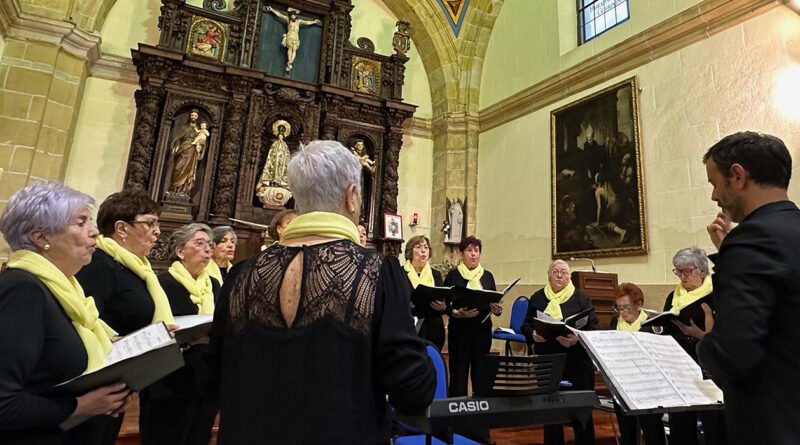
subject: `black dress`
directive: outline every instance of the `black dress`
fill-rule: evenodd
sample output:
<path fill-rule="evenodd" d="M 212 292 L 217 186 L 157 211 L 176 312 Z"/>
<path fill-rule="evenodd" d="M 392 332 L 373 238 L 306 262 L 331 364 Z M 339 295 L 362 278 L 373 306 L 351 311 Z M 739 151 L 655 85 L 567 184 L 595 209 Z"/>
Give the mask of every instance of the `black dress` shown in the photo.
<path fill-rule="evenodd" d="M 448 327 L 448 346 L 450 383 L 448 397 L 466 396 L 469 376 L 475 381 L 478 367 L 484 358 L 490 351 L 491 345 L 492 321 L 488 311 L 483 311 L 473 318 L 462 318 L 450 317 Z M 461 276 L 457 269 L 452 269 L 445 278 L 445 286 L 456 286 L 467 287 L 468 281 Z M 480 281 L 484 290 L 496 290 L 495 280 L 491 272 L 485 269 Z M 453 303 L 448 301 L 448 308 Z"/>
<path fill-rule="evenodd" d="M 531 295 L 525 321 L 521 329 L 527 341 L 533 345 L 535 354 L 550 354 L 563 353 L 567 355 L 563 378 L 571 382 L 573 390 L 594 390 L 594 367 L 583 346 L 579 344 L 566 348 L 556 341 L 550 341 L 542 343 L 532 343 L 532 336 L 533 329 L 532 321 L 536 316 L 537 311 L 545 312 L 548 302 L 543 288 Z M 564 318 L 580 312 L 593 306 L 589 297 L 577 288 L 573 295 L 560 306 Z M 591 417 L 585 428 L 578 422 L 571 423 L 575 436 L 575 445 L 583 445 L 594 444 L 594 430 Z M 544 425 L 544 439 L 545 445 L 562 445 L 564 441 L 563 429 L 561 425 Z M 592 312 L 588 323 L 584 330 L 593 330 L 597 328 L 598 320 L 594 312 Z"/>
<path fill-rule="evenodd" d="M 306 444 L 388 444 L 390 439 L 390 412 L 386 399 L 400 412 L 416 412 L 425 408 L 432 400 L 436 382 L 435 373 L 421 340 L 414 330 L 409 308 L 406 277 L 398 262 L 344 240 L 310 246 L 296 247 L 272 246 L 254 258 L 237 264 L 226 281 L 217 308 L 211 335 L 211 360 L 217 388 L 221 395 L 220 445 L 242 445 L 272 443 L 285 445 Z M 280 287 L 286 270 L 293 259 L 303 252 L 303 272 L 300 296 L 293 325 L 287 326 L 280 309 Z"/>
<path fill-rule="evenodd" d="M 120 335 L 124 336 L 151 324 L 155 307 L 144 280 L 140 278 L 132 271 L 115 260 L 104 251 L 98 248 L 93 254 L 91 263 L 81 269 L 75 276 L 84 290 L 85 295 L 93 297 L 101 318 Z M 102 445 L 115 445 L 123 420 L 124 414 L 117 417 L 103 416 L 96 416 L 76 428 L 88 428 L 101 431 L 102 437 L 98 443 Z"/>
<path fill-rule="evenodd" d="M 445 342 L 445 328 L 442 316 L 447 313 L 447 309 L 441 311 L 437 311 L 423 319 L 423 322 L 419 332 L 420 337 L 429 341 L 436 345 L 440 351 L 443 347 Z M 437 270 L 431 269 L 434 281 L 434 286 L 438 287 L 443 286 L 443 280 L 441 275 Z M 419 317 L 420 313 L 420 308 L 413 308 L 412 315 Z"/>
<path fill-rule="evenodd" d="M 93 445 L 97 442 L 90 441 L 78 431 L 61 432 L 58 425 L 71 416 L 76 407 L 76 399 L 72 397 L 49 397 L 36 394 L 84 373 L 89 360 L 82 342 L 70 320 L 54 296 L 33 274 L 17 269 L 9 269 L 0 274 L 0 362 L 0 444 L 49 445 L 76 444 Z"/>
<path fill-rule="evenodd" d="M 194 344 L 183 351 L 185 365 L 152 385 L 141 392 L 140 429 L 142 445 L 208 445 L 219 405 L 218 400 L 207 393 L 205 383 L 208 379 L 208 368 L 203 357 L 208 349 L 208 345 Z M 159 275 L 159 281 L 168 298 L 173 316 L 198 315 L 199 307 L 192 302 L 189 292 L 168 271 Z M 211 278 L 214 295 L 218 295 L 220 287 L 216 279 Z"/>

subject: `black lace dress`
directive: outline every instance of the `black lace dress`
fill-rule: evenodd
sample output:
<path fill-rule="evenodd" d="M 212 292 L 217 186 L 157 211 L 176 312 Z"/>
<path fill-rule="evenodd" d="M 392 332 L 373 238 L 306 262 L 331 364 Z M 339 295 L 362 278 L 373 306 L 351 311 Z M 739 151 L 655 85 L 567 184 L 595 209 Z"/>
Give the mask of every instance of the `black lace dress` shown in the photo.
<path fill-rule="evenodd" d="M 412 323 L 404 274 L 397 263 L 345 240 L 296 248 L 274 245 L 256 257 L 235 266 L 225 283 L 218 305 L 211 337 L 210 362 L 216 375 L 211 384 L 220 391 L 221 409 L 219 444 L 380 444 L 389 444 L 389 410 L 386 399 L 397 409 L 403 411 L 419 411 L 430 403 L 435 387 L 435 373 Z M 281 315 L 279 293 L 285 271 L 293 259 L 302 252 L 303 272 L 299 303 L 293 324 L 289 328 Z"/>

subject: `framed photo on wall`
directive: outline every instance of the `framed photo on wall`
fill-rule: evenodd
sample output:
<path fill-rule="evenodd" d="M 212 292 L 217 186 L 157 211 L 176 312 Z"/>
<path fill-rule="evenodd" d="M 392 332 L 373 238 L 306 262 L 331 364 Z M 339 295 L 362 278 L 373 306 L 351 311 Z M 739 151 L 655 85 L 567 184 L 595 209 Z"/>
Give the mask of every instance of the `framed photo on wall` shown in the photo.
<path fill-rule="evenodd" d="M 402 216 L 390 213 L 384 213 L 384 239 L 395 240 L 403 240 L 402 229 Z"/>
<path fill-rule="evenodd" d="M 592 257 L 607 256 L 641 255 L 648 253 L 639 118 L 637 79 L 633 77 L 551 112 L 551 160 L 552 254 L 554 258 L 582 256 Z"/>

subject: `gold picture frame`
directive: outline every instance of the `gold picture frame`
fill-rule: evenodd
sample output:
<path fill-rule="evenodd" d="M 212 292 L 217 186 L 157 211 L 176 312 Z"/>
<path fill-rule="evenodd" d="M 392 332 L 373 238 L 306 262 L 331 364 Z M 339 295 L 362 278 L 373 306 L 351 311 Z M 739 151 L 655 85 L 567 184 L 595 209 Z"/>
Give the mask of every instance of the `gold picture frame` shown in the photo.
<path fill-rule="evenodd" d="M 186 53 L 193 55 L 209 58 L 223 62 L 227 45 L 227 33 L 228 29 L 227 25 L 207 18 L 197 16 L 193 16 L 187 41 Z"/>

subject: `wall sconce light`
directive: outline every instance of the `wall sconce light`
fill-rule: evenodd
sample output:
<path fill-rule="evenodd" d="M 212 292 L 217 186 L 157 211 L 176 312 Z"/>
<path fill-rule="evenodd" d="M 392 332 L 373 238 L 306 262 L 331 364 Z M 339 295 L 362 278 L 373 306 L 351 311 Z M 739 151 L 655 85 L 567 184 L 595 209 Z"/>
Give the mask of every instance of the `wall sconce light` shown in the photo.
<path fill-rule="evenodd" d="M 411 220 L 409 223 L 410 228 L 411 227 L 414 227 L 418 225 L 419 217 L 418 213 L 413 213 Z"/>

